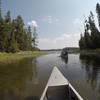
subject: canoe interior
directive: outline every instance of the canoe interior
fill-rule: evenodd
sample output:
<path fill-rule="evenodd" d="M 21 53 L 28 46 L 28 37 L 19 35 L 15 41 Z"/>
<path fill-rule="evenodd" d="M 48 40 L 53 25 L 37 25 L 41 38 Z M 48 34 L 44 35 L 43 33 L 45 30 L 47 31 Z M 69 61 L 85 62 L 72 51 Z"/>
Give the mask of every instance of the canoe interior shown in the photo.
<path fill-rule="evenodd" d="M 74 93 L 68 85 L 65 85 L 61 86 L 52 86 L 48 87 L 46 94 L 44 98 L 44 100 L 79 100 L 75 93 Z"/>

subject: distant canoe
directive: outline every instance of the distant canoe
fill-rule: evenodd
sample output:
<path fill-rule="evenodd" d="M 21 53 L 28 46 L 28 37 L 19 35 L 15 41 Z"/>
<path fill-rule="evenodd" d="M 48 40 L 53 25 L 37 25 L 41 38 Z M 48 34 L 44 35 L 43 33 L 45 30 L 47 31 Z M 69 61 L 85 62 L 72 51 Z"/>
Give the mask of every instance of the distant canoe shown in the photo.
<path fill-rule="evenodd" d="M 61 57 L 64 58 L 68 58 L 68 53 L 67 49 L 62 49 L 61 53 Z"/>
<path fill-rule="evenodd" d="M 58 69 L 59 68 L 55 67 L 54 68 L 49 79 L 47 84 L 41 97 L 40 100 L 83 100 L 83 99 L 79 94 L 68 81 L 62 74 Z"/>

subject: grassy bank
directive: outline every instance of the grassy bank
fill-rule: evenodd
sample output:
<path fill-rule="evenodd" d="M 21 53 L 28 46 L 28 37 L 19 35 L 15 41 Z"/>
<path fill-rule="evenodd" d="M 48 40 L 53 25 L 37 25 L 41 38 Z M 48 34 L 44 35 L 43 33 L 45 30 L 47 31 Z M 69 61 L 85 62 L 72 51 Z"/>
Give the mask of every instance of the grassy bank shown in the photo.
<path fill-rule="evenodd" d="M 26 51 L 28 52 L 24 52 L 12 53 L 0 53 L 0 62 L 7 62 L 5 61 L 9 62 L 13 60 L 14 61 L 22 59 L 28 57 L 37 57 L 43 55 L 48 54 L 48 52 L 40 51 L 36 51 L 32 52 L 30 51 Z"/>
<path fill-rule="evenodd" d="M 97 49 L 93 50 L 79 50 L 79 53 L 84 54 L 100 54 L 100 49 Z"/>
<path fill-rule="evenodd" d="M 73 49 L 69 49 L 69 53 L 75 53 L 88 54 L 100 54 L 100 49 L 88 50 L 80 50 L 79 48 L 75 49 L 77 48 Z"/>

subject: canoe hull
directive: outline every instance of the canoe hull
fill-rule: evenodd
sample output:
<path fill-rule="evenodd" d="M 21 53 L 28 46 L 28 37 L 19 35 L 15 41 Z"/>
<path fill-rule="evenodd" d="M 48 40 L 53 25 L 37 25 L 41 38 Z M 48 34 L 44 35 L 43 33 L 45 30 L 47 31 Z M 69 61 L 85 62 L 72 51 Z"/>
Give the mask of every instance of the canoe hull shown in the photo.
<path fill-rule="evenodd" d="M 67 49 L 64 48 L 61 52 L 61 57 L 63 58 L 67 58 L 68 57 L 68 53 Z"/>
<path fill-rule="evenodd" d="M 54 68 L 52 72 L 48 82 L 42 95 L 40 99 L 41 100 L 83 100 L 83 99 L 73 87 L 68 81 L 62 74 L 58 69 L 59 68 L 55 67 Z"/>

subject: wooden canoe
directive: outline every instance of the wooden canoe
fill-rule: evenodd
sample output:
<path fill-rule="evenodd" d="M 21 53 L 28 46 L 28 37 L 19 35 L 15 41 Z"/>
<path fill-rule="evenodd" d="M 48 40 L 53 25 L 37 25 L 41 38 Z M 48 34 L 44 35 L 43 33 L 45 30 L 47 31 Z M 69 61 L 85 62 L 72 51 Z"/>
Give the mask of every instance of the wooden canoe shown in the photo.
<path fill-rule="evenodd" d="M 79 94 L 68 81 L 59 70 L 57 67 L 54 67 L 54 68 L 49 79 L 47 84 L 40 99 L 41 100 L 83 100 L 83 99 Z"/>

